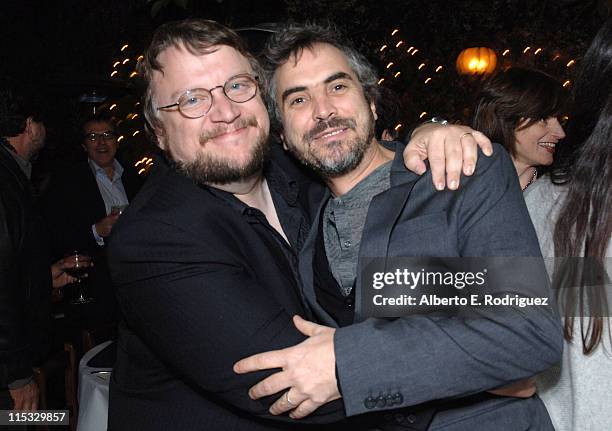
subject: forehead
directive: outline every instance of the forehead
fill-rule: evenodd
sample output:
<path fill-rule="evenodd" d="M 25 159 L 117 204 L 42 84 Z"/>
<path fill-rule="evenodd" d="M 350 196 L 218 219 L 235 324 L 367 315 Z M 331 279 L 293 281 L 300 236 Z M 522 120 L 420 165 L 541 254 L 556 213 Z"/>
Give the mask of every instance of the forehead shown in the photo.
<path fill-rule="evenodd" d="M 114 130 L 114 128 L 111 122 L 104 120 L 97 120 L 93 121 L 89 121 L 87 122 L 83 125 L 83 129 L 86 133 L 94 131 L 101 131 Z"/>
<path fill-rule="evenodd" d="M 281 66 L 275 72 L 275 78 L 280 91 L 292 87 L 310 87 L 325 81 L 329 77 L 339 72 L 343 72 L 349 75 L 357 82 L 359 82 L 353 70 L 349 64 L 346 55 L 340 50 L 332 45 L 319 43 L 310 48 L 306 48 L 301 52 L 293 55 Z"/>
<path fill-rule="evenodd" d="M 228 78 L 238 74 L 253 72 L 249 60 L 235 49 L 225 45 L 211 47 L 210 52 L 205 54 L 194 54 L 181 45 L 178 46 L 170 46 L 159 54 L 158 60 L 162 67 L 162 71 L 153 71 L 152 83 L 155 89 L 166 96 L 197 87 L 208 88 L 218 85 L 222 85 Z"/>

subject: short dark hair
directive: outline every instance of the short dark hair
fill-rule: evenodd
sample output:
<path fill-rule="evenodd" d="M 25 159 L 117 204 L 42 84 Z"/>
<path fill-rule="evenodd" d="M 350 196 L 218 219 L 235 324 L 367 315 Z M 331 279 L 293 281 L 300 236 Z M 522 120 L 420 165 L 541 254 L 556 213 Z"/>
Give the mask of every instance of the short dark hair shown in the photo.
<path fill-rule="evenodd" d="M 473 124 L 474 129 L 481 131 L 493 141 L 502 144 L 513 157 L 516 152 L 515 133 L 522 121 L 529 121 L 519 129 L 527 128 L 542 118 L 558 116 L 562 111 L 566 97 L 562 86 L 559 82 L 549 75 L 537 70 L 516 67 L 510 68 L 495 75 L 487 81 L 482 88 L 474 115 Z"/>
<path fill-rule="evenodd" d="M 35 122 L 44 122 L 43 110 L 39 102 L 32 92 L 21 89 L 17 87 L 13 87 L 8 83 L 1 82 L 0 87 L 0 137 L 14 137 L 19 135 L 25 131 L 27 119 L 31 117 Z"/>
<path fill-rule="evenodd" d="M 111 127 L 113 132 L 116 132 L 116 125 L 113 119 L 107 112 L 104 111 L 99 113 L 90 115 L 84 118 L 83 119 L 80 124 L 80 130 L 82 133 L 86 124 L 92 122 L 101 122 L 108 123 Z"/>
<path fill-rule="evenodd" d="M 159 55 L 169 47 L 183 47 L 195 55 L 206 55 L 216 51 L 213 47 L 223 45 L 233 48 L 247 58 L 256 75 L 264 75 L 261 66 L 252 54 L 250 54 L 244 41 L 239 35 L 229 28 L 212 20 L 198 19 L 188 19 L 179 21 L 169 22 L 162 25 L 155 31 L 151 42 L 145 52 L 143 60 L 138 64 L 139 73 L 142 77 L 146 86 L 144 97 L 144 115 L 150 125 L 154 128 L 162 126 L 158 118 L 156 109 L 153 105 L 153 93 L 151 83 L 153 72 L 158 71 L 163 73 L 163 68 L 158 59 Z"/>
<path fill-rule="evenodd" d="M 348 38 L 342 36 L 338 30 L 330 25 L 323 25 L 311 23 L 299 24 L 291 22 L 270 37 L 262 54 L 265 63 L 266 75 L 268 86 L 268 102 L 271 113 L 277 121 L 280 121 L 280 112 L 275 100 L 276 86 L 274 80 L 274 74 L 277 68 L 283 65 L 293 56 L 299 57 L 304 49 L 312 49 L 315 44 L 328 44 L 342 51 L 346 57 L 349 65 L 357 77 L 364 90 L 365 95 L 369 102 L 377 101 L 378 91 L 377 74 L 375 69 L 369 61 L 353 47 Z"/>

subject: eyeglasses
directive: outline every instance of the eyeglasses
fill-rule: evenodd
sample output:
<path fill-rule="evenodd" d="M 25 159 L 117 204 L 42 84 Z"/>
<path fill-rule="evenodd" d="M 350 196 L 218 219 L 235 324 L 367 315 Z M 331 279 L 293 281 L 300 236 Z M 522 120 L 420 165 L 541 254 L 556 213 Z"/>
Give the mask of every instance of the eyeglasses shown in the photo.
<path fill-rule="evenodd" d="M 90 141 L 93 142 L 97 141 L 98 138 L 102 138 L 105 141 L 110 141 L 116 138 L 116 134 L 114 132 L 110 131 L 103 131 L 105 132 L 98 133 L 94 132 L 88 133 L 84 135 L 85 139 Z"/>
<path fill-rule="evenodd" d="M 257 83 L 258 76 L 254 77 L 248 74 L 241 74 L 228 79 L 224 84 L 208 89 L 199 88 L 188 90 L 180 96 L 177 102 L 164 106 L 158 107 L 157 110 L 163 110 L 177 106 L 180 113 L 186 117 L 194 119 L 199 118 L 207 114 L 211 109 L 213 102 L 213 98 L 212 91 L 218 88 L 222 89 L 225 96 L 230 100 L 237 103 L 244 103 L 254 98 L 257 92 L 258 82 Z"/>

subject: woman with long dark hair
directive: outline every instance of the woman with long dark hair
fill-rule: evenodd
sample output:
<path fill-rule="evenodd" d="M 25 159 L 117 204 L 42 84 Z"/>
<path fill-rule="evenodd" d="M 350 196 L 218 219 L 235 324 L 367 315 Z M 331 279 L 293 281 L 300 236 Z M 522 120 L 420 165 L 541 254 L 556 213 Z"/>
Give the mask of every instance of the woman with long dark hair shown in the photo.
<path fill-rule="evenodd" d="M 564 103 L 565 93 L 561 84 L 553 78 L 540 71 L 515 67 L 499 73 L 488 80 L 483 86 L 474 115 L 473 128 L 482 132 L 494 142 L 501 143 L 509 153 L 515 166 L 521 187 L 524 191 L 539 175 L 538 168 L 552 164 L 557 143 L 566 136 L 558 118 Z"/>
<path fill-rule="evenodd" d="M 612 337 L 610 327 L 612 288 L 610 282 L 612 250 L 612 86 L 612 20 L 608 20 L 596 36 L 583 59 L 582 66 L 574 85 L 567 140 L 563 142 L 549 178 L 542 179 L 526 192 L 525 197 L 545 257 L 554 257 L 552 284 L 558 299 L 560 313 L 564 321 L 565 348 L 561 364 L 541 374 L 537 380 L 538 392 L 545 403 L 557 430 L 610 430 L 612 422 L 609 411 L 612 401 Z"/>

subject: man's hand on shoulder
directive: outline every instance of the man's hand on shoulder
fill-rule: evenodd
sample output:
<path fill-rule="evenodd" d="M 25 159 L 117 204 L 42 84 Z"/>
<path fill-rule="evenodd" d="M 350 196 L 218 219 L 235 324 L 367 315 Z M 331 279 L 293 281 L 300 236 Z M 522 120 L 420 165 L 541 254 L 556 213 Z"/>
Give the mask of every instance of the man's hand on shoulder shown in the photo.
<path fill-rule="evenodd" d="M 14 404 L 14 410 L 36 411 L 38 407 L 39 390 L 36 382 L 32 381 L 27 384 L 23 386 L 13 389 L 9 389 L 9 392 Z"/>
<path fill-rule="evenodd" d="M 259 382 L 250 389 L 249 395 L 252 399 L 256 399 L 275 394 L 288 389 L 270 408 L 271 414 L 276 415 L 291 411 L 290 416 L 295 419 L 306 417 L 322 405 L 340 398 L 335 372 L 334 334 L 336 329 L 307 321 L 298 316 L 294 316 L 294 323 L 297 329 L 309 338 L 297 345 L 285 349 L 257 354 L 241 360 L 234 365 L 234 371 L 240 374 L 263 370 L 278 368 L 283 369 Z"/>
<path fill-rule="evenodd" d="M 477 148 L 480 147 L 485 155 L 489 156 L 493 153 L 491 141 L 482 133 L 474 130 L 468 126 L 436 123 L 426 123 L 416 128 L 404 151 L 404 159 L 406 167 L 410 170 L 420 175 L 426 171 L 424 160 L 429 160 L 433 183 L 437 190 L 444 190 L 445 185 L 453 191 L 459 187 L 461 173 L 469 176 L 474 172 L 478 156 Z"/>

